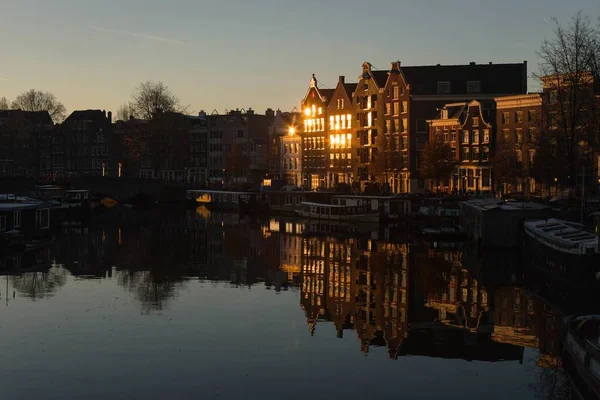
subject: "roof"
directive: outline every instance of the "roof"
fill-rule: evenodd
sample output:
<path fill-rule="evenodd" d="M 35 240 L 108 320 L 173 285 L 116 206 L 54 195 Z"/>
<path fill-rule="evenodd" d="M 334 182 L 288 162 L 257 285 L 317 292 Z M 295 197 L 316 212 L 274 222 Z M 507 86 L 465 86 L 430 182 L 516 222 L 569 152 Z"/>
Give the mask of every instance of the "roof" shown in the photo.
<path fill-rule="evenodd" d="M 104 110 L 93 110 L 87 109 L 89 110 L 78 110 L 74 111 L 69 115 L 65 121 L 65 123 L 76 121 L 102 120 L 107 120 Z"/>
<path fill-rule="evenodd" d="M 449 65 L 415 66 L 402 66 L 402 71 L 412 89 L 412 93 L 417 95 L 421 94 L 426 95 L 437 94 L 437 81 L 450 81 L 450 94 L 467 94 L 466 87 L 466 81 L 481 81 L 480 94 L 526 94 L 527 70 L 527 63 L 522 63 L 489 64 Z M 475 97 L 475 93 L 468 93 Z"/>
<path fill-rule="evenodd" d="M 376 83 L 379 88 L 384 88 L 386 84 L 388 78 L 389 70 L 371 70 L 371 73 Z"/>
<path fill-rule="evenodd" d="M 539 203 L 527 202 L 505 201 L 493 198 L 488 198 L 486 199 L 475 199 L 466 201 L 461 203 L 470 207 L 476 208 L 483 211 L 490 211 L 494 210 L 505 211 L 532 211 L 545 210 L 552 207 Z"/>
<path fill-rule="evenodd" d="M 358 84 L 359 83 L 344 83 L 344 88 L 349 98 L 351 99 L 352 97 L 353 92 L 355 91 Z"/>
<path fill-rule="evenodd" d="M 25 111 L 19 109 L 15 110 L 0 110 L 0 118 L 13 118 L 20 117 L 24 119 L 31 124 L 40 125 L 53 125 L 53 122 L 48 111 Z"/>
<path fill-rule="evenodd" d="M 319 92 L 321 96 L 325 98 L 325 104 L 329 104 L 333 96 L 335 89 L 318 89 Z"/>
<path fill-rule="evenodd" d="M 36 208 L 42 205 L 42 203 L 34 202 L 27 202 L 23 203 L 0 203 L 0 211 L 9 211 L 19 209 L 31 209 Z"/>

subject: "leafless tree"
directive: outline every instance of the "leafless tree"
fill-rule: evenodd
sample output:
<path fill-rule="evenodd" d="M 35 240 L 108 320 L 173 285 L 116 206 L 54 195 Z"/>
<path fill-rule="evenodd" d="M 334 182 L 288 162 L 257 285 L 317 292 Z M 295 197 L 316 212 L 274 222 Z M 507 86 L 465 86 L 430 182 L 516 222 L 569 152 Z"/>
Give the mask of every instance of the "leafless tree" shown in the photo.
<path fill-rule="evenodd" d="M 57 100 L 56 96 L 49 92 L 43 92 L 32 89 L 19 95 L 13 102 L 11 106 L 12 109 L 20 109 L 24 111 L 48 111 L 52 119 L 55 123 L 59 123 L 63 121 L 66 115 L 66 110 L 63 104 Z"/>
<path fill-rule="evenodd" d="M 162 113 L 173 112 L 184 112 L 187 107 L 182 107 L 178 99 L 168 87 L 168 86 L 161 82 L 148 81 L 138 85 L 132 96 L 132 101 L 128 106 L 133 115 L 140 119 L 152 120 L 158 115 Z"/>
<path fill-rule="evenodd" d="M 124 104 L 123 104 L 117 109 L 115 114 L 116 120 L 128 121 L 131 117 L 135 117 L 135 115 L 132 104 L 130 103 L 126 103 Z"/>
<path fill-rule="evenodd" d="M 0 100 L 0 110 L 8 110 L 9 108 L 9 104 L 6 98 L 7 97 L 1 97 Z"/>
<path fill-rule="evenodd" d="M 552 38 L 544 41 L 538 54 L 540 59 L 539 70 L 536 76 L 542 83 L 546 98 L 545 105 L 548 130 L 545 134 L 553 137 L 557 150 L 557 156 L 564 160 L 568 168 L 571 187 L 576 187 L 578 167 L 587 154 L 588 149 L 598 146 L 596 138 L 599 125 L 594 120 L 598 105 L 594 90 L 594 80 L 598 75 L 598 30 L 593 27 L 588 17 L 578 12 L 567 25 L 562 25 L 554 18 L 554 33 Z"/>
<path fill-rule="evenodd" d="M 452 150 L 448 143 L 445 142 L 442 134 L 438 134 L 426 144 L 422 156 L 420 172 L 424 178 L 434 180 L 438 192 L 442 180 L 449 178 L 454 168 L 454 163 L 455 161 L 452 156 Z"/>

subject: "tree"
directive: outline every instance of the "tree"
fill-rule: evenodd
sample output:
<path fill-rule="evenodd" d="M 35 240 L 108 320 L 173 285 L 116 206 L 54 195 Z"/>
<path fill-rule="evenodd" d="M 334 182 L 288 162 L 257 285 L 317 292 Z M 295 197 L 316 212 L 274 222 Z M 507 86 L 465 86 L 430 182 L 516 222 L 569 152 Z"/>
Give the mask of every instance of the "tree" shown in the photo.
<path fill-rule="evenodd" d="M 164 166 L 173 169 L 185 168 L 180 165 L 185 159 L 183 146 L 187 143 L 182 137 L 188 127 L 188 121 L 182 113 L 186 111 L 187 107 L 182 107 L 178 99 L 164 83 L 147 81 L 137 86 L 132 95 L 132 101 L 121 106 L 118 111 L 118 118 L 120 119 L 127 115 L 125 122 L 132 116 L 146 121 L 145 126 L 137 125 L 132 129 L 127 129 L 123 139 L 125 156 L 131 163 L 139 162 L 143 158 L 149 160 L 155 172 Z"/>
<path fill-rule="evenodd" d="M 132 102 L 128 104 L 130 114 L 138 118 L 152 121 L 158 115 L 162 113 L 173 112 L 184 112 L 186 108 L 181 106 L 179 100 L 165 84 L 161 82 L 156 82 L 148 81 L 138 85 L 132 96 Z"/>
<path fill-rule="evenodd" d="M 9 108 L 9 104 L 6 98 L 7 97 L 4 97 L 0 98 L 0 110 L 8 110 Z"/>
<path fill-rule="evenodd" d="M 522 162 L 519 161 L 515 150 L 511 148 L 509 144 L 503 141 L 502 140 L 499 144 L 495 154 L 492 159 L 492 167 L 498 183 L 503 184 L 513 184 L 515 180 L 523 176 L 522 166 Z"/>
<path fill-rule="evenodd" d="M 455 161 L 452 155 L 452 150 L 448 143 L 445 142 L 443 136 L 438 134 L 427 143 L 424 148 L 421 163 L 420 171 L 424 179 L 434 179 L 438 192 L 441 180 L 449 177 L 453 171 Z"/>
<path fill-rule="evenodd" d="M 132 106 L 131 103 L 125 103 L 120 106 L 116 111 L 115 115 L 116 121 L 127 121 L 132 117 L 134 116 L 134 111 Z"/>
<path fill-rule="evenodd" d="M 19 109 L 25 111 L 30 111 L 34 112 L 39 111 L 47 111 L 54 122 L 59 123 L 63 121 L 66 115 L 66 110 L 63 104 L 58 101 L 55 95 L 49 92 L 43 92 L 32 89 L 19 95 L 13 102 L 11 106 L 12 109 Z"/>
<path fill-rule="evenodd" d="M 562 154 L 559 150 L 554 137 L 546 135 L 542 135 L 538 141 L 533 163 L 530 169 L 531 176 L 538 182 L 543 182 L 546 186 L 549 196 L 551 193 L 551 186 L 560 182 L 567 182 L 568 170 L 566 161 L 561 158 Z"/>
<path fill-rule="evenodd" d="M 587 155 L 587 149 L 594 148 L 598 150 L 597 134 L 600 123 L 597 100 L 594 94 L 594 79 L 598 75 L 599 55 L 598 47 L 600 43 L 598 32 L 591 24 L 588 18 L 579 13 L 564 27 L 554 18 L 554 38 L 544 41 L 538 54 L 541 61 L 538 68 L 539 72 L 536 76 L 542 83 L 546 95 L 545 108 L 549 128 L 546 134 L 551 137 L 556 156 L 564 161 L 568 170 L 570 187 L 576 187 L 578 166 Z"/>
<path fill-rule="evenodd" d="M 369 173 L 375 177 L 383 177 L 384 182 L 388 184 L 390 175 L 396 175 L 404 166 L 401 152 L 394 146 L 393 137 L 387 137 L 384 135 L 378 135 L 375 141 L 375 152 L 372 161 L 369 166 Z"/>

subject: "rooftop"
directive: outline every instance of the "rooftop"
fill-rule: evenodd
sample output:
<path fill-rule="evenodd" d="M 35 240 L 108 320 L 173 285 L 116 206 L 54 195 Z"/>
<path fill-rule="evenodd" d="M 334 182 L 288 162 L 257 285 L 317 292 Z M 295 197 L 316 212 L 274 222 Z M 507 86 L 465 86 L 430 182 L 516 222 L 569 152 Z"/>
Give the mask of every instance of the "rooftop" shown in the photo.
<path fill-rule="evenodd" d="M 528 202 L 507 201 L 487 198 L 488 199 L 475 199 L 463 202 L 464 205 L 484 211 L 490 211 L 494 210 L 499 211 L 532 211 L 550 209 L 550 206 L 538 203 Z"/>

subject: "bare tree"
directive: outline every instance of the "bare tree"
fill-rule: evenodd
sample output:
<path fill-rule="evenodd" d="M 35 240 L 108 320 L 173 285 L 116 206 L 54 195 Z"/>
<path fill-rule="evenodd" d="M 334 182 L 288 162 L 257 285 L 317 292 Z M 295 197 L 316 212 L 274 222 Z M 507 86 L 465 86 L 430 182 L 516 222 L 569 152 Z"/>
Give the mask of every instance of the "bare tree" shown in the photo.
<path fill-rule="evenodd" d="M 117 121 L 119 120 L 126 121 L 130 119 L 132 117 L 136 117 L 131 103 L 125 103 L 120 106 L 116 111 L 115 116 Z"/>
<path fill-rule="evenodd" d="M 499 184 L 514 185 L 517 179 L 523 177 L 523 164 L 517 157 L 516 151 L 507 143 L 501 140 L 491 161 L 496 179 Z"/>
<path fill-rule="evenodd" d="M 7 97 L 4 97 L 0 98 L 0 110 L 8 110 L 9 108 L 9 104 L 6 98 Z"/>
<path fill-rule="evenodd" d="M 132 101 L 128 106 L 135 116 L 142 119 L 153 120 L 158 114 L 170 112 L 184 112 L 186 108 L 181 106 L 179 100 L 165 84 L 161 82 L 156 82 L 149 81 L 139 84 L 132 96 Z"/>
<path fill-rule="evenodd" d="M 433 179 L 435 182 L 437 190 L 439 191 L 439 186 L 441 181 L 449 177 L 454 169 L 454 160 L 452 156 L 452 150 L 448 143 L 445 142 L 443 136 L 440 134 L 436 134 L 425 146 L 423 153 L 420 171 L 423 177 L 427 179 Z"/>
<path fill-rule="evenodd" d="M 66 110 L 63 104 L 58 101 L 55 95 L 49 92 L 43 92 L 32 89 L 19 95 L 12 103 L 11 108 L 16 109 L 20 109 L 24 111 L 47 111 L 55 123 L 59 123 L 63 121 L 66 115 Z"/>
<path fill-rule="evenodd" d="M 554 18 L 554 35 L 552 39 L 544 41 L 538 54 L 540 60 L 539 71 L 536 75 L 543 85 L 543 89 L 546 97 L 545 108 L 548 130 L 545 134 L 552 137 L 556 147 L 557 156 L 566 161 L 570 187 L 576 187 L 578 167 L 587 155 L 587 149 L 596 146 L 596 135 L 598 126 L 594 121 L 595 111 L 598 107 L 597 100 L 594 94 L 594 80 L 598 72 L 598 32 L 591 24 L 588 18 L 579 13 L 564 27 Z"/>

